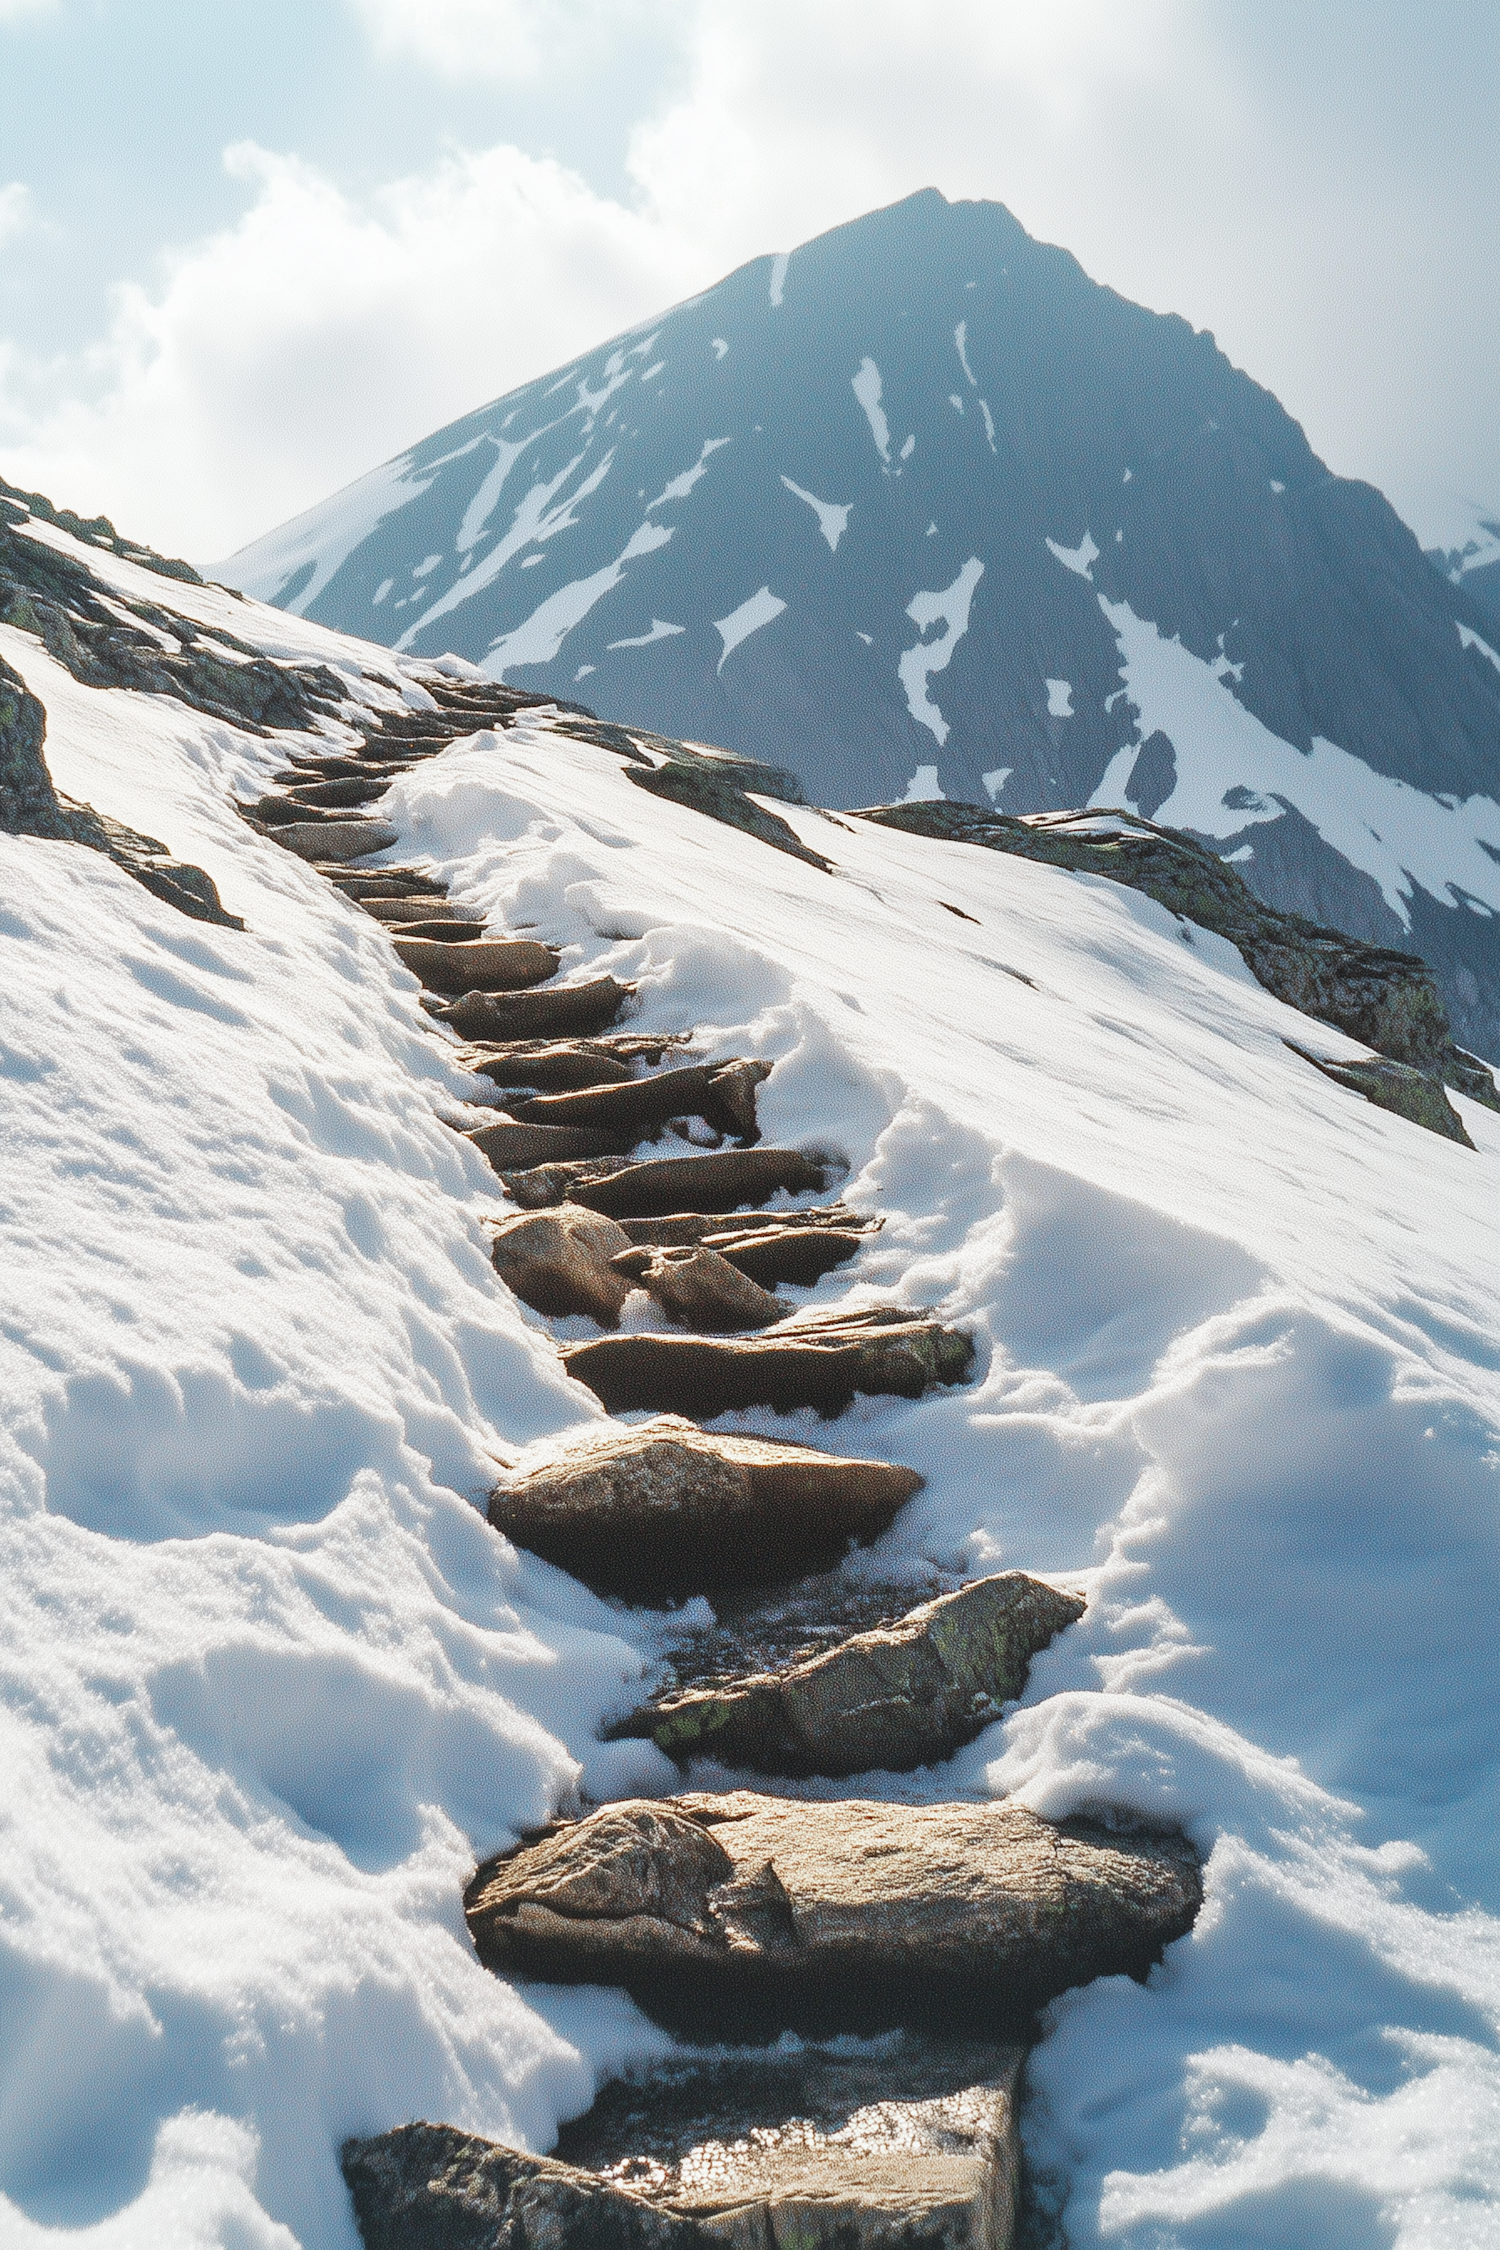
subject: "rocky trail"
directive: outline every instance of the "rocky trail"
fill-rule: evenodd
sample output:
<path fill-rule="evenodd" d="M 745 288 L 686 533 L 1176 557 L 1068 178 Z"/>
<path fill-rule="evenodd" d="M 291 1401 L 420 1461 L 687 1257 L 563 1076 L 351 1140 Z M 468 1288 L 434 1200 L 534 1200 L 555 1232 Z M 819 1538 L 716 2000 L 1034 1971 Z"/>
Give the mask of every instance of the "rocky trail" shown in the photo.
<path fill-rule="evenodd" d="M 621 1985 L 684 2043 L 651 2080 L 608 2087 L 553 2160 L 527 2157 L 431 2122 L 348 2145 L 344 2167 L 369 2246 L 737 2244 L 748 2250 L 894 2245 L 1007 2250 L 1022 2206 L 1015 2106 L 1036 2008 L 1071 1985 L 1105 1973 L 1141 1976 L 1195 1919 L 1202 1885 L 1193 1847 L 1122 1818 L 1049 1822 L 1005 1803 L 804 1802 L 797 1782 L 940 1766 L 1023 1691 L 1031 1658 L 1083 1613 L 1083 1600 L 1018 1572 L 934 1588 L 934 1599 L 902 1613 L 911 1591 L 849 1578 L 843 1558 L 883 1533 L 923 1481 L 903 1466 L 708 1425 L 749 1408 L 838 1420 L 861 1395 L 910 1398 L 971 1379 L 975 1344 L 924 1308 L 803 1303 L 791 1297 L 853 1267 L 881 1219 L 838 1200 L 839 1161 L 761 1141 L 756 1094 L 773 1066 L 757 1056 L 705 1057 L 690 1033 L 630 1030 L 632 988 L 611 978 L 560 982 L 558 951 L 522 934 L 495 932 L 424 870 L 387 857 L 400 838 L 378 809 L 393 778 L 480 728 L 505 726 L 534 699 L 497 685 L 432 679 L 432 709 L 375 717 L 353 750 L 295 760 L 241 813 L 383 926 L 466 1069 L 496 1090 L 455 1125 L 490 1162 L 513 1210 L 492 1227 L 496 1277 L 558 1333 L 561 1362 L 615 1416 L 499 1481 L 489 1507 L 494 1528 L 605 1596 L 655 1608 L 693 1601 L 651 1699 L 610 1731 L 651 1740 L 699 1784 L 674 1797 L 614 1803 L 552 1826 L 476 1872 L 464 1906 L 481 1961 L 519 1979 Z M 713 770 L 674 793 L 743 826 Z M 639 759 L 620 731 L 559 713 L 564 729 Z"/>

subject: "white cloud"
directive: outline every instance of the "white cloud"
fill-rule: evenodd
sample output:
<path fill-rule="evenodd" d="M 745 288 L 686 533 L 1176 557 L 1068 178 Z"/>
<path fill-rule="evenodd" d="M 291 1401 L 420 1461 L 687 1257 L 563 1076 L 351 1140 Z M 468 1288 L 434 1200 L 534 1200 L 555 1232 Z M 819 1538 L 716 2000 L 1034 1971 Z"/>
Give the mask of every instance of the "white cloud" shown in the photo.
<path fill-rule="evenodd" d="M 533 83 L 545 70 L 573 66 L 648 19 L 658 19 L 666 13 L 666 0 L 352 0 L 378 52 L 416 61 L 451 80 L 483 76 L 503 82 Z"/>

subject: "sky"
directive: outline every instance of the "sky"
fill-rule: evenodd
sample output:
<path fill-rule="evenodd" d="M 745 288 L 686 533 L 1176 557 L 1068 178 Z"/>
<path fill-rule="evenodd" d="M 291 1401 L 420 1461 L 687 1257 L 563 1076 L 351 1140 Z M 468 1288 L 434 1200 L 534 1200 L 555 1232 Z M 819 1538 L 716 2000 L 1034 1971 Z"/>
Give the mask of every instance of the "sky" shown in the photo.
<path fill-rule="evenodd" d="M 1460 544 L 1481 515 L 1500 515 L 1500 6 L 1485 0 L 1021 0 L 0 0 L 0 475 L 203 564 L 220 558 L 445 423 L 715 281 L 735 266 L 923 187 L 1004 202 L 1035 236 L 1067 246 L 1095 278 L 1154 309 L 1181 313 L 1280 398 L 1334 470 L 1379 484 L 1427 544 Z"/>

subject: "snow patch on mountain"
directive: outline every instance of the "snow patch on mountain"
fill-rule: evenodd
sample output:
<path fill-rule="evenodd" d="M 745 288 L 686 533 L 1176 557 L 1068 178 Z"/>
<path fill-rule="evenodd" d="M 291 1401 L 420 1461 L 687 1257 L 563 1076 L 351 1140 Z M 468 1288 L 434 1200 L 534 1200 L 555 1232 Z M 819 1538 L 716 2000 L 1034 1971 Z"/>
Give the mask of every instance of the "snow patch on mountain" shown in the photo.
<path fill-rule="evenodd" d="M 490 677 L 503 681 L 507 667 L 553 660 L 570 632 L 623 577 L 627 564 L 658 549 L 673 537 L 672 527 L 643 522 L 613 562 L 587 578 L 567 584 L 545 599 L 522 625 L 495 641 L 483 668 Z"/>
<path fill-rule="evenodd" d="M 936 623 L 946 626 L 945 632 L 934 640 L 922 639 L 899 659 L 898 673 L 912 717 L 931 731 L 940 746 L 945 743 L 951 729 L 927 689 L 931 675 L 946 668 L 958 643 L 968 628 L 972 596 L 985 567 L 981 559 L 970 557 L 948 588 L 914 595 L 906 612 L 925 636 Z"/>
<path fill-rule="evenodd" d="M 780 481 L 785 488 L 810 508 L 817 518 L 819 530 L 832 551 L 836 553 L 852 512 L 852 504 L 839 504 L 824 502 L 783 474 Z"/>
<path fill-rule="evenodd" d="M 1500 671 L 1500 654 L 1476 631 L 1462 623 L 1458 623 L 1457 629 L 1462 646 L 1466 649 L 1476 649 Z"/>
<path fill-rule="evenodd" d="M 1083 538 L 1075 548 L 1069 549 L 1049 537 L 1044 542 L 1054 557 L 1072 572 L 1086 579 L 1092 579 L 1092 564 L 1099 559 L 1100 551 L 1090 532 L 1085 530 Z"/>
<path fill-rule="evenodd" d="M 731 443 L 731 438 L 724 436 L 704 440 L 697 461 L 667 483 L 657 498 L 648 503 L 647 512 L 651 513 L 667 502 L 687 498 L 707 470 L 708 462 L 712 454 Z"/>
<path fill-rule="evenodd" d="M 1207 663 L 1121 603 L 1098 600 L 1117 638 L 1128 699 L 1137 711 L 1141 742 L 1162 734 L 1177 750 L 1175 787 L 1151 812 L 1152 819 L 1210 837 L 1229 837 L 1248 825 L 1278 820 L 1293 805 L 1340 855 L 1375 880 L 1392 912 L 1408 927 L 1414 882 L 1445 906 L 1463 905 L 1500 913 L 1500 802 L 1477 794 L 1461 801 L 1433 797 L 1396 778 L 1382 775 L 1334 743 L 1315 737 L 1310 756 L 1279 739 L 1234 696 L 1219 665 Z M 1119 806 L 1129 801 L 1139 742 L 1118 751 L 1092 795 L 1093 804 Z"/>
<path fill-rule="evenodd" d="M 715 627 L 721 638 L 723 649 L 718 665 L 720 673 L 728 658 L 747 638 L 782 614 L 787 607 L 786 602 L 772 593 L 769 587 L 764 586 L 723 619 L 716 621 Z"/>
<path fill-rule="evenodd" d="M 850 383 L 869 424 L 873 438 L 883 464 L 888 467 L 890 462 L 890 435 L 888 423 L 882 404 L 883 384 L 880 371 L 875 361 L 866 355 Z"/>

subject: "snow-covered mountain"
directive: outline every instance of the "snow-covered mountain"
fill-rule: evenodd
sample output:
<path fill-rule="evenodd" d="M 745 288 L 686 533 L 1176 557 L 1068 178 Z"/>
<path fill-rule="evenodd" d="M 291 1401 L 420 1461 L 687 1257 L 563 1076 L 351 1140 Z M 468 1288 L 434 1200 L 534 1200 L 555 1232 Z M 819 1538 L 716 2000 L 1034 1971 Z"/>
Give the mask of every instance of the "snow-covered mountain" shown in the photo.
<path fill-rule="evenodd" d="M 1452 549 L 1429 550 L 1429 559 L 1484 612 L 1488 624 L 1494 627 L 1493 639 L 1500 643 L 1500 519 L 1485 516 L 1478 518 L 1470 536 Z"/>
<path fill-rule="evenodd" d="M 818 803 L 858 806 L 915 791 L 1018 811 L 1120 803 L 1214 841 L 1267 900 L 1432 961 L 1466 1044 L 1500 1055 L 1500 637 L 1474 571 L 1443 577 L 1377 490 L 1331 476 L 1281 406 L 1181 319 L 1152 314 L 1093 283 L 1068 254 L 1033 241 L 1002 207 L 924 193 L 731 275 L 705 294 L 430 437 L 324 505 L 216 567 L 219 575 L 283 607 L 417 654 L 461 653 L 503 679 L 794 767 Z"/>
<path fill-rule="evenodd" d="M 1500 2213 L 1500 1890 L 1495 1861 L 1500 1300 L 1492 1245 L 1500 1117 L 1455 1091 L 1470 1147 L 1373 1106 L 1327 1072 L 1362 1069 L 1360 1044 L 1274 999 L 1228 942 L 1120 881 L 781 802 L 758 834 L 663 794 L 617 735 L 535 706 L 462 732 L 472 677 L 159 572 L 138 549 L 14 504 L 0 510 L 0 1271 L 0 2239 L 39 2250 L 357 2250 L 339 2143 L 422 2117 L 542 2152 L 611 2075 L 670 2057 L 673 2043 L 617 1991 L 508 1982 L 479 1966 L 459 1906 L 474 1863 L 565 1808 L 681 1786 L 653 1743 L 601 1739 L 655 1664 L 672 1620 L 602 1600 L 486 1525 L 498 1469 L 611 1425 L 559 1356 L 559 1333 L 500 1284 L 487 1228 L 516 1209 L 472 1139 L 495 1103 L 369 909 L 266 831 L 273 783 L 303 784 L 306 820 L 377 816 L 397 858 L 456 912 L 557 948 L 563 986 L 610 976 L 635 989 L 629 1029 L 769 1063 L 756 1100 L 766 1139 L 848 1167 L 842 1198 L 885 1224 L 796 1308 L 930 1305 L 974 1343 L 969 1378 L 920 1399 L 863 1397 L 836 1423 L 753 1410 L 726 1423 L 911 1466 L 926 1478 L 850 1583 L 1026 1569 L 1088 1594 L 1088 1612 L 1034 1663 L 1026 1692 L 948 1763 L 791 1787 L 816 1796 L 1026 1805 L 1051 1818 L 1102 1805 L 1186 1830 L 1204 1856 L 1205 1909 L 1146 1982 L 1106 1977 L 1055 2002 L 1030 2059 L 1025 2127 L 1035 2193 L 1071 2250 L 1488 2242 Z M 310 758 L 355 777 L 304 783 Z"/>

